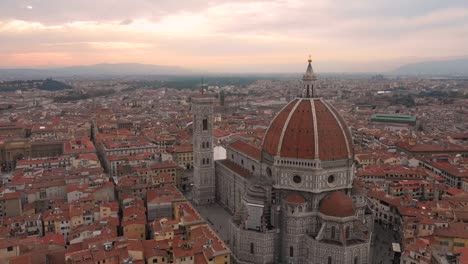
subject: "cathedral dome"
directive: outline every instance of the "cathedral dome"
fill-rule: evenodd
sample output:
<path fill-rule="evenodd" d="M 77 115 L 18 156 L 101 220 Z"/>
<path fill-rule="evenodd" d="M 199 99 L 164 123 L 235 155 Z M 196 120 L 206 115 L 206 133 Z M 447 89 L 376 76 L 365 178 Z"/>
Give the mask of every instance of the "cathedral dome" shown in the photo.
<path fill-rule="evenodd" d="M 311 159 L 318 159 L 324 161 L 347 159 L 352 159 L 352 140 L 349 132 L 347 126 L 334 107 L 321 98 L 296 98 L 282 109 L 276 116 L 271 123 L 265 135 L 262 148 L 263 153 L 284 158 Z"/>
<path fill-rule="evenodd" d="M 335 191 L 323 199 L 320 204 L 319 209 L 320 213 L 328 216 L 339 217 L 346 217 L 353 216 L 355 213 L 353 204 L 352 199 L 341 191 Z"/>
<path fill-rule="evenodd" d="M 306 201 L 304 197 L 298 193 L 290 193 L 285 199 L 286 202 L 290 204 L 304 204 Z"/>
<path fill-rule="evenodd" d="M 348 129 L 345 123 L 334 107 L 324 100 L 317 96 L 317 90 L 316 77 L 311 65 L 312 60 L 309 57 L 308 66 L 302 79 L 303 83 L 302 96 L 295 99 L 284 107 L 276 116 L 271 123 L 265 135 L 262 148 L 263 154 L 275 157 L 299 159 L 317 159 L 322 161 L 326 161 L 346 159 L 352 159 L 352 140 Z"/>

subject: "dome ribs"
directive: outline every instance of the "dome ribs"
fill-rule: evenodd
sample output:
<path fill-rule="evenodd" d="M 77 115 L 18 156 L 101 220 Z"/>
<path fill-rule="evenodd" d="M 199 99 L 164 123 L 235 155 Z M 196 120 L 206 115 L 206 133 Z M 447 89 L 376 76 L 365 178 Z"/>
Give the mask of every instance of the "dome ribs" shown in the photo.
<path fill-rule="evenodd" d="M 279 112 L 272 122 L 265 135 L 263 146 L 263 150 L 267 153 L 272 155 L 276 155 L 277 150 L 281 136 L 284 125 L 288 117 L 289 113 L 297 103 L 298 99 L 295 99 Z"/>
<path fill-rule="evenodd" d="M 344 131 L 345 139 L 346 143 L 347 141 L 346 147 L 347 152 L 348 150 L 349 157 L 347 158 L 353 158 L 354 156 L 353 149 L 351 145 L 353 141 L 352 140 L 351 132 L 350 131 L 341 115 L 340 115 L 336 109 L 327 102 L 324 103 L 328 106 L 328 107 L 334 114 L 337 119 L 342 126 L 342 131 Z"/>
<path fill-rule="evenodd" d="M 292 101 L 277 114 L 266 133 L 262 150 L 267 153 L 273 156 L 279 156 L 285 158 L 308 159 L 313 159 L 317 158 L 323 161 L 328 161 L 352 158 L 352 142 L 350 134 L 345 123 L 336 110 L 328 103 L 320 98 L 299 98 Z"/>
<path fill-rule="evenodd" d="M 292 115 L 287 126 L 283 139 L 280 156 L 285 157 L 309 159 L 314 159 L 314 154 L 313 150 L 315 149 L 314 142 L 314 135 L 313 120 L 311 111 L 310 100 L 301 100 L 296 110 Z"/>
<path fill-rule="evenodd" d="M 339 124 L 340 120 L 337 120 L 327 106 L 320 100 L 315 101 L 315 106 L 317 118 L 319 139 L 319 160 L 329 160 L 344 159 L 348 158 L 348 153 L 346 140 L 341 128 Z"/>

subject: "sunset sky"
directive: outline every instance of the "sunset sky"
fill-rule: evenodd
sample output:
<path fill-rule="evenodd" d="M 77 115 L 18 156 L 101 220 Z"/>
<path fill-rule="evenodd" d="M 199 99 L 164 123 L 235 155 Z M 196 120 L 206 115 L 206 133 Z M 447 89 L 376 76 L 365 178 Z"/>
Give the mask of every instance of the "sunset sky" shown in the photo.
<path fill-rule="evenodd" d="M 405 63 L 430 59 L 468 56 L 468 5 L 467 0 L 302 0 L 267 1 L 219 0 L 199 1 L 165 0 L 0 0 L 0 68 L 37 67 L 51 67 L 69 65 L 84 65 L 100 63 L 120 63 L 125 62 L 181 66 L 195 70 L 250 72 L 292 72 L 303 69 L 303 65 L 310 53 L 317 71 L 385 71 Z"/>

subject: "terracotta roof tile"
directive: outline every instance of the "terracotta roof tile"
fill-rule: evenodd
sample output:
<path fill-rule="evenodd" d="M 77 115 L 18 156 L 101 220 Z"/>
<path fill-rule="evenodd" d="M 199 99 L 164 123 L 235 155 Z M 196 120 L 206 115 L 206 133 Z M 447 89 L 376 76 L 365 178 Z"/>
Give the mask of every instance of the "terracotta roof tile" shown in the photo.
<path fill-rule="evenodd" d="M 277 149 L 285 122 L 286 123 L 289 113 L 297 102 L 297 99 L 290 103 L 278 113 L 271 123 L 269 128 L 266 133 L 263 144 L 263 151 L 264 151 L 272 155 L 276 155 Z"/>
<path fill-rule="evenodd" d="M 314 159 L 315 155 L 315 133 L 314 124 L 310 100 L 303 100 L 298 105 L 295 111 L 292 115 L 285 131 L 281 147 L 281 157 L 288 157 L 310 159 Z"/>
<path fill-rule="evenodd" d="M 230 170 L 245 178 L 248 178 L 252 176 L 252 173 L 248 170 L 244 168 L 236 163 L 231 161 L 232 160 L 222 160 L 219 162 Z"/>
<path fill-rule="evenodd" d="M 331 194 L 323 199 L 320 204 L 319 210 L 322 214 L 330 216 L 339 217 L 347 217 L 355 215 L 354 207 L 353 203 L 350 197 L 340 191 L 336 191 Z"/>
<path fill-rule="evenodd" d="M 248 143 L 241 140 L 237 140 L 229 145 L 229 147 L 250 157 L 255 160 L 260 161 L 261 159 L 261 149 L 256 146 L 253 145 Z"/>
<path fill-rule="evenodd" d="M 281 110 L 279 114 L 275 117 L 265 135 L 262 150 L 266 153 L 275 156 L 279 153 L 279 156 L 286 158 L 291 158 L 312 159 L 316 158 L 316 151 L 318 147 L 318 158 L 321 160 L 330 160 L 345 159 L 352 156 L 352 139 L 346 124 L 335 109 L 328 103 L 322 99 L 312 98 L 303 98 L 294 100 Z M 314 120 L 313 107 L 315 109 L 315 113 L 317 128 L 314 124 Z M 314 142 L 317 136 L 318 146 Z"/>
<path fill-rule="evenodd" d="M 296 204 L 301 204 L 305 203 L 305 200 L 303 196 L 297 193 L 293 193 L 289 195 L 285 199 L 287 203 Z"/>

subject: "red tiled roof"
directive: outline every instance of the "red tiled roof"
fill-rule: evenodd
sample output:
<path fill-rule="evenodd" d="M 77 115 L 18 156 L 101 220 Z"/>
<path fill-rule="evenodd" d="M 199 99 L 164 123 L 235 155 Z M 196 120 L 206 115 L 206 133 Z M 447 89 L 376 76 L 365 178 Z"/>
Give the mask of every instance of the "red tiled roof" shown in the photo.
<path fill-rule="evenodd" d="M 170 247 L 168 240 L 157 241 L 155 240 L 144 240 L 142 241 L 144 250 L 144 254 L 146 258 L 149 258 L 157 256 L 164 257 L 168 257 L 168 250 Z"/>
<path fill-rule="evenodd" d="M 456 254 L 460 254 L 459 259 L 458 259 L 460 264 L 468 264 L 468 248 L 464 247 L 466 248 L 461 248 L 454 250 L 455 255 Z"/>
<path fill-rule="evenodd" d="M 400 141 L 396 143 L 396 146 L 406 150 L 406 151 L 413 152 L 432 152 L 436 153 L 453 152 L 464 152 L 468 151 L 468 147 L 450 143 L 445 145 L 422 144 L 415 144 L 413 145 L 407 142 L 401 141 Z"/>
<path fill-rule="evenodd" d="M 92 141 L 86 138 L 82 138 L 82 139 L 68 141 L 64 143 L 64 152 L 67 153 L 95 153 L 96 149 Z"/>
<path fill-rule="evenodd" d="M 151 169 L 159 169 L 172 168 L 176 168 L 179 166 L 175 163 L 170 161 L 166 161 L 164 162 L 158 163 L 151 165 Z"/>
<path fill-rule="evenodd" d="M 367 195 L 368 197 L 376 199 L 382 201 L 384 201 L 393 206 L 395 206 L 397 207 L 401 205 L 402 200 L 400 197 L 396 197 L 389 195 L 382 191 L 371 191 L 367 193 Z"/>
<path fill-rule="evenodd" d="M 432 161 L 434 162 L 429 162 L 430 165 L 435 167 L 448 173 L 456 177 L 460 177 L 463 178 L 468 177 L 468 170 L 466 169 L 462 166 L 453 164 L 449 162 L 437 161 Z"/>
<path fill-rule="evenodd" d="M 220 163 L 232 171 L 245 178 L 248 178 L 252 176 L 252 173 L 248 170 L 237 164 L 236 163 L 226 159 L 227 160 L 221 160 Z"/>
<path fill-rule="evenodd" d="M 320 204 L 319 210 L 322 214 L 330 216 L 339 217 L 344 217 L 353 216 L 355 212 L 354 209 L 353 203 L 350 197 L 340 191 L 336 191 L 331 194 L 323 199 Z"/>
<path fill-rule="evenodd" d="M 296 204 L 301 204 L 305 203 L 305 200 L 303 196 L 297 193 L 292 193 L 286 197 L 286 201 L 287 203 Z"/>
<path fill-rule="evenodd" d="M 284 125 L 286 123 L 289 113 L 293 108 L 296 103 L 297 103 L 298 99 L 296 99 L 290 103 L 278 113 L 271 123 L 269 128 L 266 133 L 263 143 L 263 151 L 273 155 L 276 155 L 277 150 Z"/>
<path fill-rule="evenodd" d="M 121 226 L 124 227 L 131 225 L 146 225 L 146 219 L 143 217 L 137 217 L 139 218 L 127 219 L 123 219 L 121 223 Z"/>
<path fill-rule="evenodd" d="M 0 200 L 4 200 L 19 199 L 21 198 L 21 193 L 19 192 L 7 192 L 3 193 L 0 193 Z"/>
<path fill-rule="evenodd" d="M 181 192 L 173 185 L 166 185 L 160 187 L 156 189 L 150 190 L 147 191 L 147 203 L 150 204 L 166 203 L 176 201 L 181 201 L 185 200 L 185 198 Z"/>
<path fill-rule="evenodd" d="M 446 193 L 451 195 L 455 195 L 465 193 L 465 191 L 460 189 L 454 188 L 450 188 L 444 191 L 446 192 Z"/>
<path fill-rule="evenodd" d="M 449 224 L 448 228 L 440 228 L 435 230 L 434 233 L 435 236 L 445 237 L 462 238 L 467 239 L 468 237 L 468 223 L 458 222 L 457 223 L 453 223 Z"/>
<path fill-rule="evenodd" d="M 203 254 L 196 254 L 194 258 L 195 263 L 200 264 L 208 264 L 208 263 Z"/>
<path fill-rule="evenodd" d="M 177 145 L 172 148 L 172 152 L 179 153 L 188 152 L 192 152 L 193 150 L 193 145 Z"/>
<path fill-rule="evenodd" d="M 0 249 L 2 249 L 12 246 L 17 246 L 18 244 L 16 239 L 4 238 L 0 238 Z"/>
<path fill-rule="evenodd" d="M 48 233 L 43 237 L 38 239 L 39 242 L 43 244 L 52 244 L 56 245 L 65 246 L 66 244 L 64 236 L 62 234 L 54 233 Z"/>
<path fill-rule="evenodd" d="M 139 251 L 143 252 L 143 245 L 141 240 L 139 239 L 128 239 L 127 241 L 128 245 L 127 246 L 128 250 L 135 251 Z"/>
<path fill-rule="evenodd" d="M 214 137 L 225 137 L 230 135 L 231 133 L 228 132 L 224 130 L 218 129 L 214 128 L 216 129 L 213 129 L 213 133 Z"/>
<path fill-rule="evenodd" d="M 46 256 L 45 252 L 28 252 L 28 253 L 14 257 L 12 257 L 9 261 L 10 264 L 41 264 L 46 263 Z"/>
<path fill-rule="evenodd" d="M 261 159 L 261 149 L 256 146 L 253 145 L 248 143 L 241 140 L 237 140 L 229 145 L 229 147 L 250 157 L 255 160 L 260 161 Z"/>
<path fill-rule="evenodd" d="M 185 201 L 186 202 L 179 202 L 174 206 L 177 206 L 179 209 L 180 217 L 183 218 L 184 222 L 187 223 L 193 222 L 202 221 L 203 219 L 199 214 L 192 206 L 189 202 Z"/>

